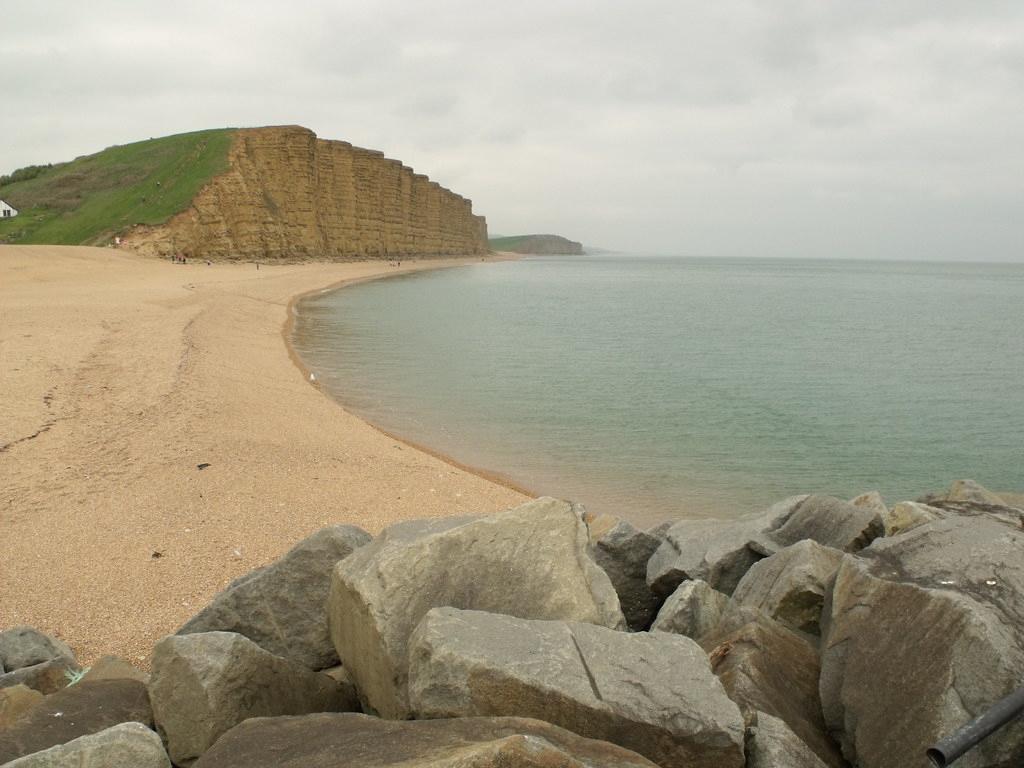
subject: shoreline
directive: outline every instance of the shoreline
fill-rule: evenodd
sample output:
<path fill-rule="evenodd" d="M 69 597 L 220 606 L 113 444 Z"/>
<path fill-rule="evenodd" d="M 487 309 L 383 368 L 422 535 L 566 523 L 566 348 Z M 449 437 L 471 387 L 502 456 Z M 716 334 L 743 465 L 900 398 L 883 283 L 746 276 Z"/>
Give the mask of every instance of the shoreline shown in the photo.
<path fill-rule="evenodd" d="M 177 265 L 103 247 L 1 246 L 0 257 L 0 385 L 8 395 L 0 406 L 0 508 L 5 535 L 0 542 L 0 627 L 28 624 L 68 641 L 84 664 L 111 652 L 143 666 L 156 639 L 176 629 L 235 578 L 277 558 L 298 541 L 326 524 L 355 524 L 372 533 L 401 520 L 486 513 L 521 504 L 525 495 L 486 476 L 375 428 L 309 381 L 286 338 L 295 303 L 305 295 L 360 281 L 420 270 L 480 263 L 480 257 L 418 260 L 397 271 L 385 261 L 262 265 L 258 273 L 251 264 Z"/>
<path fill-rule="evenodd" d="M 398 272 L 390 272 L 359 278 L 348 279 L 323 288 L 310 290 L 294 296 L 288 301 L 287 318 L 281 330 L 282 338 L 291 360 L 308 384 L 337 406 L 388 438 L 397 441 L 459 469 L 528 497 L 537 497 L 536 491 L 495 470 L 491 470 L 463 462 L 439 450 L 395 432 L 390 431 L 352 410 L 322 386 L 319 380 L 311 379 L 313 372 L 305 363 L 293 345 L 292 338 L 300 302 L 308 297 L 337 291 L 364 283 L 390 279 L 406 274 L 470 266 L 478 262 L 469 263 L 444 265 L 433 268 L 403 270 Z M 519 260 L 523 255 L 511 253 L 499 252 L 496 258 L 489 258 L 486 263 Z"/>

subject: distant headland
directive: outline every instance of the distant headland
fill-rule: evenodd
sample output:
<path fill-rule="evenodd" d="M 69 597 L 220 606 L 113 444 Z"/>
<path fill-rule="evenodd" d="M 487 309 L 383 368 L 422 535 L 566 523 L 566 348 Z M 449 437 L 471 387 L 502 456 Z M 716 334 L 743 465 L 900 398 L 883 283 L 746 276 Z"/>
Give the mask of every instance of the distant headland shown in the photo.
<path fill-rule="evenodd" d="M 582 244 L 558 235 L 548 234 L 530 234 L 513 236 L 491 238 L 489 242 L 491 250 L 524 254 L 543 255 L 584 255 L 585 251 Z"/>

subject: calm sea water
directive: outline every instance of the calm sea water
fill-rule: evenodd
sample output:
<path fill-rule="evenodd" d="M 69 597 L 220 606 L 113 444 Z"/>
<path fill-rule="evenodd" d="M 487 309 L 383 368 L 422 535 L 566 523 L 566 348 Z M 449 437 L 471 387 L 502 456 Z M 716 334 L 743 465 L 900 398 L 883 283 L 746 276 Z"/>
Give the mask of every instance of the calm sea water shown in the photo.
<path fill-rule="evenodd" d="M 793 493 L 820 492 L 846 497 L 877 488 L 892 502 L 942 488 L 958 477 L 972 477 L 994 490 L 1024 490 L 1024 265 L 1002 265 L 609 257 L 549 257 L 436 271 L 372 282 L 303 300 L 294 334 L 296 349 L 335 398 L 373 423 L 478 467 L 499 472 L 537 492 L 574 499 L 645 525 L 675 515 L 740 515 Z"/>

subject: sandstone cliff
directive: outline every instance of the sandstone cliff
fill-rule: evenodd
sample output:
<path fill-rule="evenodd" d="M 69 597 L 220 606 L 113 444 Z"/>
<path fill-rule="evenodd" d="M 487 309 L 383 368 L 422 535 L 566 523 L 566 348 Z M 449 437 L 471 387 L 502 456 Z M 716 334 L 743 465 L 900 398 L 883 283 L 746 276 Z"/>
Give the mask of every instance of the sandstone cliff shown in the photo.
<path fill-rule="evenodd" d="M 157 256 L 184 254 L 193 258 L 220 260 L 248 260 L 394 258 L 417 256 L 484 254 L 488 249 L 486 219 L 473 215 L 471 202 L 377 151 L 359 148 L 345 142 L 318 139 L 312 131 L 296 126 L 237 130 L 229 151 L 227 171 L 213 178 L 195 197 L 190 207 L 161 226 L 133 228 L 124 239 L 125 245 L 141 253 Z"/>

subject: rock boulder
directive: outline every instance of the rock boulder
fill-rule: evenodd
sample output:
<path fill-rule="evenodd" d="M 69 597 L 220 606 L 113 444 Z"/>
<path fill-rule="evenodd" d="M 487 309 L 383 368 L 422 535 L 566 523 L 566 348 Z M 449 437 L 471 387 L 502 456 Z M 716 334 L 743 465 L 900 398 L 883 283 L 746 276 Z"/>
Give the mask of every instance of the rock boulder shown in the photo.
<path fill-rule="evenodd" d="M 820 545 L 811 540 L 802 540 L 753 565 L 736 588 L 733 597 L 737 603 L 755 608 L 791 628 L 814 635 L 820 635 L 820 618 L 825 595 L 843 557 L 842 551 Z"/>
<path fill-rule="evenodd" d="M 972 513 L 968 504 L 949 517 L 920 525 L 898 536 L 876 540 L 856 557 L 844 557 L 823 615 L 821 695 L 825 718 L 848 758 L 864 768 L 899 768 L 919 762 L 925 748 L 976 716 L 1024 681 L 1024 533 L 1010 515 L 983 505 Z M 1024 764 L 1024 722 L 1017 720 L 991 736 L 962 760 L 965 768 Z"/>
<path fill-rule="evenodd" d="M 758 711 L 779 718 L 826 764 L 837 768 L 844 765 L 838 747 L 827 733 L 818 692 L 819 662 L 816 650 L 810 642 L 768 617 L 741 606 L 734 614 L 725 616 L 717 631 L 701 639 L 701 644 L 708 653 L 712 668 L 723 684 L 728 694 L 750 718 Z M 757 618 L 733 628 L 751 614 Z"/>
<path fill-rule="evenodd" d="M 749 567 L 770 552 L 756 551 L 749 544 L 783 524 L 808 497 L 796 496 L 777 503 L 764 512 L 734 520 L 690 519 L 680 521 L 670 526 L 665 533 L 665 538 L 649 561 L 647 569 L 647 582 L 654 593 L 665 599 L 685 580 L 703 580 L 716 590 L 730 595 Z"/>
<path fill-rule="evenodd" d="M 110 679 L 130 679 L 139 681 L 148 686 L 150 676 L 123 659 L 109 654 L 92 663 L 82 679 L 88 681 Z"/>
<path fill-rule="evenodd" d="M 876 512 L 883 518 L 887 512 L 888 508 L 881 494 L 877 491 L 872 491 L 861 494 L 850 500 L 850 504 L 856 507 L 870 509 Z"/>
<path fill-rule="evenodd" d="M 4 768 L 170 768 L 170 762 L 159 737 L 153 730 L 137 722 L 125 722 L 90 735 L 82 736 L 65 743 L 26 756 L 5 764 Z"/>
<path fill-rule="evenodd" d="M 300 717 L 258 718 L 245 721 L 228 732 L 195 764 L 195 768 L 405 768 L 484 768 L 495 765 L 504 768 L 658 768 L 639 755 L 609 743 L 587 739 L 542 721 L 507 717 L 417 721 L 388 721 L 357 714 L 317 714 Z"/>
<path fill-rule="evenodd" d="M 760 712 L 756 715 L 756 724 L 748 729 L 747 743 L 747 768 L 827 768 L 826 763 L 820 760 L 810 748 L 800 740 L 782 720 Z"/>
<path fill-rule="evenodd" d="M 972 479 L 962 479 L 954 482 L 945 496 L 945 500 L 950 501 L 968 502 L 1002 506 L 1006 506 L 1006 502 L 1001 497 L 987 489 Z"/>
<path fill-rule="evenodd" d="M 623 633 L 590 624 L 526 620 L 494 614 L 440 607 L 429 612 L 410 639 L 410 703 L 417 718 L 435 718 L 510 715 L 542 719 L 590 738 L 607 740 L 638 752 L 664 768 L 726 768 L 743 765 L 743 722 L 737 707 L 727 697 L 700 647 L 688 638 L 665 633 Z"/>
<path fill-rule="evenodd" d="M 82 682 L 63 689 L 47 697 L 20 718 L 8 729 L 0 733 L 0 766 L 8 761 L 89 735 L 128 721 L 152 725 L 152 714 L 145 686 L 135 680 L 102 680 L 93 682 Z"/>
<path fill-rule="evenodd" d="M 7 729 L 25 714 L 43 701 L 43 694 L 22 684 L 0 689 L 0 731 Z"/>
<path fill-rule="evenodd" d="M 74 675 L 81 671 L 80 666 L 72 659 L 63 656 L 8 672 L 0 677 L 0 690 L 11 686 L 24 685 L 46 695 L 53 693 L 67 686 Z"/>
<path fill-rule="evenodd" d="M 368 707 L 386 718 L 406 718 L 410 713 L 407 698 L 408 637 L 429 609 L 444 606 L 489 611 L 527 618 L 573 620 L 622 629 L 626 627 L 616 593 L 608 577 L 588 554 L 588 532 L 578 511 L 566 502 L 543 498 L 504 512 L 482 518 L 398 524 L 384 531 L 379 537 L 341 562 L 334 569 L 328 609 L 331 635 L 343 664 L 351 674 Z"/>
<path fill-rule="evenodd" d="M 660 545 L 661 539 L 647 532 L 640 531 L 627 522 L 619 520 L 603 531 L 595 531 L 595 527 L 590 525 L 594 560 L 608 575 L 618 595 L 623 613 L 630 629 L 643 630 L 648 628 L 656 615 L 660 601 L 651 591 L 646 582 L 647 563 Z"/>
<path fill-rule="evenodd" d="M 651 631 L 669 632 L 686 636 L 696 640 L 714 630 L 729 604 L 729 598 L 700 580 L 684 581 L 664 603 L 651 627 Z"/>
<path fill-rule="evenodd" d="M 156 722 L 167 743 L 170 756 L 176 765 L 189 765 L 229 729 L 249 717 L 303 714 L 324 711 L 348 711 L 357 709 L 357 703 L 351 699 L 350 689 L 324 674 L 314 672 L 299 664 L 273 655 L 237 633 L 210 632 L 166 637 L 157 644 L 153 652 L 151 681 L 149 688 Z"/>
<path fill-rule="evenodd" d="M 878 511 L 872 507 L 856 506 L 834 497 L 813 494 L 802 501 L 780 526 L 774 528 L 758 539 L 753 546 L 764 554 L 768 555 L 803 540 L 812 540 L 824 546 L 847 552 L 856 552 L 884 533 L 884 523 Z"/>
<path fill-rule="evenodd" d="M 919 502 L 904 501 L 896 504 L 887 512 L 884 518 L 886 536 L 894 536 L 926 523 L 949 516 L 944 510 Z"/>
<path fill-rule="evenodd" d="M 10 672 L 60 658 L 74 661 L 74 654 L 65 643 L 28 626 L 18 626 L 7 630 L 0 632 L 0 672 Z"/>
<path fill-rule="evenodd" d="M 330 587 L 331 574 L 335 564 L 372 539 L 368 533 L 354 526 L 338 525 L 322 529 L 303 540 L 277 561 L 241 577 L 216 596 L 210 604 L 178 630 L 178 634 L 217 631 L 234 632 L 245 636 L 271 653 L 294 661 L 317 671 L 337 664 L 337 654 L 330 639 L 324 607 Z"/>

